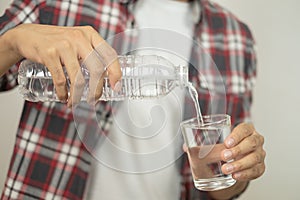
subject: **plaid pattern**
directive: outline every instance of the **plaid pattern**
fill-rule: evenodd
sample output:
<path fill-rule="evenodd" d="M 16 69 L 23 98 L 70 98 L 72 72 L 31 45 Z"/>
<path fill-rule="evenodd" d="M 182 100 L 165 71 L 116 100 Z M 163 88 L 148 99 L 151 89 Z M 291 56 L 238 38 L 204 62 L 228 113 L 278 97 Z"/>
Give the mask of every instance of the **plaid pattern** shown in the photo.
<path fill-rule="evenodd" d="M 77 136 L 72 114 L 63 103 L 35 103 L 25 102 L 24 108 L 18 130 L 14 150 L 1 199 L 83 199 L 90 165 L 92 158 Z M 256 69 L 256 61 L 254 49 L 254 43 L 251 33 L 247 27 L 228 11 L 217 5 L 206 0 L 202 0 L 200 21 L 195 25 L 195 38 L 202 44 L 204 49 L 209 53 L 218 67 L 226 86 L 226 113 L 232 116 L 233 125 L 250 120 L 251 92 L 255 81 Z M 130 12 L 127 1 L 107 0 L 87 0 L 83 1 L 75 0 L 39 0 L 14 0 L 10 7 L 0 19 L 0 35 L 21 23 L 32 23 L 51 24 L 63 26 L 86 25 L 92 25 L 105 38 L 123 31 L 134 22 L 133 16 Z M 209 199 L 207 193 L 198 191 L 194 188 L 188 163 L 186 157 L 183 157 L 184 161 L 182 167 L 182 185 L 181 199 Z M 198 75 L 191 70 L 189 79 L 197 86 L 202 112 L 209 113 L 207 87 L 204 83 L 199 81 Z M 0 80 L 0 90 L 7 90 L 16 86 L 17 66 L 13 66 Z M 108 132 L 111 122 L 109 113 L 110 109 L 108 105 L 102 104 L 98 110 L 101 117 L 103 131 Z M 84 128 L 89 128 L 87 124 Z"/>

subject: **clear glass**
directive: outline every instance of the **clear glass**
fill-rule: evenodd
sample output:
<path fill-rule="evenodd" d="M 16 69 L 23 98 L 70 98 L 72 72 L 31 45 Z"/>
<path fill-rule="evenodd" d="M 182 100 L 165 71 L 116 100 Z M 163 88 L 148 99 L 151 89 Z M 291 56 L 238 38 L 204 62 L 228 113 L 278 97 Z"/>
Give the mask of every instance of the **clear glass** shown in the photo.
<path fill-rule="evenodd" d="M 197 118 L 190 119 L 181 123 L 180 127 L 184 138 L 185 144 L 187 145 L 188 151 L 187 152 L 192 173 L 195 187 L 200 190 L 207 191 L 213 191 L 222 189 L 227 188 L 235 184 L 236 180 L 233 179 L 231 175 L 227 175 L 222 173 L 221 168 L 224 163 L 221 158 L 221 153 L 225 148 L 224 141 L 226 137 L 230 134 L 231 128 L 230 115 L 208 115 L 203 117 L 203 123 Z"/>
<path fill-rule="evenodd" d="M 128 55 L 118 57 L 122 73 L 121 86 L 122 84 L 121 90 L 117 92 L 111 88 L 107 77 L 104 78 L 104 82 L 102 95 L 100 99 L 105 101 L 114 100 L 134 99 L 153 98 L 167 95 L 175 87 L 179 85 L 184 86 L 188 83 L 188 68 L 185 66 L 175 66 L 163 57 L 154 55 Z M 25 100 L 36 102 L 37 101 L 59 101 L 56 95 L 55 88 L 51 75 L 46 66 L 28 60 L 26 60 L 21 63 L 18 76 L 19 92 Z M 89 88 L 89 71 L 85 68 L 83 62 L 82 67 L 82 72 L 85 78 L 86 82 L 83 94 L 81 100 L 85 102 Z M 69 91 L 70 83 L 66 70 L 65 74 L 67 81 L 67 86 Z"/>

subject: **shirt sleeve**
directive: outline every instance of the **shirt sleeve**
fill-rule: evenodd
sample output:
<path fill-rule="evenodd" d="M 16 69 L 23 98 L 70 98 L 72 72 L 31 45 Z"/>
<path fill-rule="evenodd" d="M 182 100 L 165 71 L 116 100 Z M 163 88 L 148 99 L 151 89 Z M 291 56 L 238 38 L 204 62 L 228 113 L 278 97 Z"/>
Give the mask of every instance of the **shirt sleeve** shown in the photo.
<path fill-rule="evenodd" d="M 251 115 L 251 109 L 253 101 L 253 91 L 255 86 L 257 75 L 257 65 L 256 44 L 254 38 L 250 30 L 246 24 L 241 23 L 241 33 L 244 40 L 242 60 L 243 60 L 241 67 L 240 74 L 241 74 L 240 79 L 236 78 L 231 78 L 232 82 L 232 85 L 235 85 L 235 88 L 240 88 L 232 91 L 234 92 L 227 92 L 226 96 L 227 104 L 227 110 L 230 114 L 233 127 L 237 126 L 238 124 L 243 122 L 250 123 L 252 122 Z"/>
<path fill-rule="evenodd" d="M 39 5 L 43 2 L 36 0 L 27 0 L 23 1 L 19 0 L 14 0 L 10 5 L 5 11 L 4 13 L 0 18 L 0 37 L 6 32 L 20 24 L 27 23 L 38 23 L 39 9 Z M 18 65 L 14 65 L 7 71 L 8 72 L 1 77 L 0 78 L 0 91 L 4 91 L 9 90 L 15 87 L 17 84 Z"/>

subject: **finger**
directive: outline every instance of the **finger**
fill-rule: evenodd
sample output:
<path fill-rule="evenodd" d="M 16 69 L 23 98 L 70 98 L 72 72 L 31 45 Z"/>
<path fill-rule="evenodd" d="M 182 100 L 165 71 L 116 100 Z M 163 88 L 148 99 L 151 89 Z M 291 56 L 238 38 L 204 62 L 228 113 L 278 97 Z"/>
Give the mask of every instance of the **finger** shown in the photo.
<path fill-rule="evenodd" d="M 77 79 L 72 81 L 75 83 L 71 85 L 76 89 L 72 90 L 72 99 L 76 105 L 80 100 L 84 91 L 84 87 L 87 83 L 85 77 L 89 77 L 89 82 L 88 86 L 89 90 L 87 98 L 87 102 L 95 101 L 95 99 L 100 98 L 102 92 L 102 82 L 99 81 L 101 78 L 103 72 L 102 71 L 103 65 L 99 59 L 94 52 L 94 45 L 92 41 L 91 37 L 95 37 L 94 42 L 100 42 L 104 40 L 99 35 L 91 26 L 84 27 L 77 27 L 81 33 L 82 31 L 85 37 L 81 37 L 81 39 L 74 43 L 75 48 L 73 49 L 78 49 L 77 53 L 76 51 L 77 60 L 80 59 L 81 61 L 80 66 L 80 70 L 77 71 L 76 76 L 72 75 Z M 96 90 L 97 86 L 101 89 Z M 102 69 L 100 73 L 98 69 Z M 76 55 L 73 54 L 72 57 Z"/>
<path fill-rule="evenodd" d="M 103 88 L 103 75 L 99 80 L 98 76 L 94 78 L 91 77 L 92 80 L 94 80 L 94 79 L 98 81 L 98 84 L 93 84 L 91 88 L 90 86 L 90 89 L 87 101 L 90 105 L 95 105 L 96 103 L 100 98 L 102 94 Z"/>
<path fill-rule="evenodd" d="M 232 174 L 233 178 L 240 181 L 247 181 L 255 179 L 261 176 L 265 171 L 265 164 L 263 163 L 259 163 L 261 164 L 257 164 L 255 167 L 246 169 Z"/>
<path fill-rule="evenodd" d="M 70 87 L 70 96 L 68 102 L 68 107 L 70 107 L 79 103 L 82 97 L 85 86 L 85 79 L 82 73 L 80 68 L 79 63 L 74 63 L 72 64 L 66 64 L 67 70 L 69 75 L 71 84 Z"/>
<path fill-rule="evenodd" d="M 104 41 L 98 45 L 95 49 L 96 51 L 102 59 L 108 74 L 109 82 L 111 86 L 115 91 L 119 91 L 121 89 L 120 80 L 122 76 L 120 65 L 116 51 Z"/>
<path fill-rule="evenodd" d="M 58 99 L 63 102 L 66 102 L 68 98 L 67 83 L 65 75 L 63 71 L 62 65 L 58 57 L 54 57 L 53 59 L 45 59 L 45 65 L 49 70 L 51 74 L 55 88 Z"/>
<path fill-rule="evenodd" d="M 83 92 L 85 84 L 84 76 L 81 72 L 80 64 L 79 63 L 77 54 L 74 48 L 67 48 L 67 50 L 61 51 L 61 61 L 64 65 L 67 71 L 70 82 L 70 96 L 68 102 L 68 107 L 78 104 L 81 99 Z"/>
<path fill-rule="evenodd" d="M 104 40 L 95 29 L 90 26 L 80 26 L 78 27 L 74 27 L 84 34 L 84 37 L 81 37 L 81 39 L 76 41 L 76 46 L 78 50 L 79 54 L 79 58 L 84 61 L 91 53 L 95 49 L 97 45 L 103 42 Z"/>
<path fill-rule="evenodd" d="M 262 147 L 264 142 L 263 137 L 258 134 L 253 134 L 241 141 L 238 145 L 233 147 L 234 148 L 224 150 L 222 153 L 222 159 L 225 161 L 232 160 L 230 159 L 235 159 L 243 155 L 249 154 L 249 153 L 254 151 L 258 148 Z"/>
<path fill-rule="evenodd" d="M 87 102 L 92 105 L 101 97 L 103 89 L 103 83 L 105 67 L 105 59 L 97 53 L 97 47 L 101 46 L 101 44 L 104 44 L 112 49 L 104 40 L 99 34 L 98 32 L 94 30 L 91 26 L 85 26 L 87 27 L 83 27 L 87 30 L 84 32 L 89 34 L 90 40 L 92 47 L 93 50 L 89 52 L 89 55 L 85 57 L 84 66 L 89 70 L 90 74 L 89 87 L 89 91 L 87 99 Z"/>
<path fill-rule="evenodd" d="M 122 84 L 121 80 L 122 76 L 122 71 L 121 73 L 120 65 L 118 60 L 115 60 L 113 63 L 108 66 L 107 70 L 109 81 L 109 82 L 114 91 L 119 92 L 121 90 Z"/>
<path fill-rule="evenodd" d="M 90 26 L 86 26 L 84 27 L 80 26 L 80 28 L 84 28 L 85 30 L 84 32 L 90 35 L 87 37 L 90 37 L 90 42 L 92 45 L 93 49 L 96 49 L 104 40 L 94 28 Z"/>
<path fill-rule="evenodd" d="M 89 90 L 87 100 L 88 103 L 93 104 L 94 104 L 96 100 L 100 98 L 102 94 L 104 66 L 102 59 L 100 58 L 96 51 L 92 51 L 84 61 L 83 60 L 82 66 L 85 68 L 87 68 L 90 74 L 89 86 Z"/>
<path fill-rule="evenodd" d="M 235 127 L 230 135 L 224 141 L 227 148 L 230 148 L 236 145 L 242 141 L 245 138 L 249 136 L 254 133 L 254 128 L 252 124 L 243 123 L 241 124 L 240 124 L 236 127 Z"/>
<path fill-rule="evenodd" d="M 187 152 L 188 150 L 188 148 L 186 144 L 184 143 L 183 142 L 182 148 L 184 152 Z"/>
<path fill-rule="evenodd" d="M 223 165 L 222 167 L 222 171 L 226 174 L 230 174 L 248 169 L 253 167 L 264 162 L 265 156 L 265 152 L 261 147 L 260 149 L 256 151 L 251 153 L 240 159 Z"/>

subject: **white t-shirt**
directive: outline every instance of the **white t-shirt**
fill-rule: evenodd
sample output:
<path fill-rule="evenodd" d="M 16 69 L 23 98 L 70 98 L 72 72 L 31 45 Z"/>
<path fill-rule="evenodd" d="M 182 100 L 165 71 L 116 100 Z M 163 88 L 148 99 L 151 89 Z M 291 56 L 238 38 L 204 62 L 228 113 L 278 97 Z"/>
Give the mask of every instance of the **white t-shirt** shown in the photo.
<path fill-rule="evenodd" d="M 93 200 L 103 199 L 108 200 L 127 200 L 138 199 L 149 200 L 158 199 L 169 200 L 179 199 L 180 193 L 180 172 L 177 165 L 173 162 L 178 158 L 178 152 L 180 152 L 182 147 L 173 140 L 180 134 L 179 125 L 182 116 L 183 106 L 183 89 L 178 88 L 168 95 L 164 97 L 153 100 L 129 101 L 118 102 L 117 106 L 117 110 L 113 117 L 114 121 L 107 139 L 102 143 L 98 153 L 104 156 L 102 160 L 100 157 L 100 162 L 93 163 L 93 170 L 89 184 L 88 199 Z M 191 4 L 169 0 L 139 0 L 135 6 L 134 13 L 138 28 L 154 28 L 171 30 L 192 38 L 194 22 L 191 10 Z M 186 49 L 184 57 L 189 58 L 191 45 L 187 43 L 182 48 Z M 181 64 L 187 64 L 183 59 L 170 58 L 176 65 Z"/>

